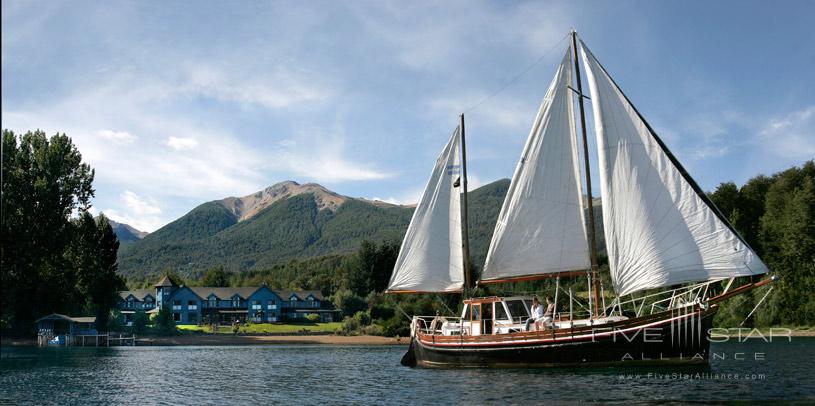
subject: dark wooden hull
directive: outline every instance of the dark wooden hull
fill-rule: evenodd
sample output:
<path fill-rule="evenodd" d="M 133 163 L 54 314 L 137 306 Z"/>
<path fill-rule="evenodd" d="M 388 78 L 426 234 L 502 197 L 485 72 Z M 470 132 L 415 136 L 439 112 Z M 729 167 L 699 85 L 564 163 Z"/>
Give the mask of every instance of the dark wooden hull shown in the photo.
<path fill-rule="evenodd" d="M 408 366 L 433 367 L 534 367 L 675 364 L 707 364 L 709 349 L 709 331 L 718 306 L 712 306 L 706 310 L 699 307 L 670 311 L 592 327 L 553 330 L 538 332 L 480 336 L 444 336 L 421 334 L 414 336 L 407 354 L 402 358 L 402 364 Z"/>

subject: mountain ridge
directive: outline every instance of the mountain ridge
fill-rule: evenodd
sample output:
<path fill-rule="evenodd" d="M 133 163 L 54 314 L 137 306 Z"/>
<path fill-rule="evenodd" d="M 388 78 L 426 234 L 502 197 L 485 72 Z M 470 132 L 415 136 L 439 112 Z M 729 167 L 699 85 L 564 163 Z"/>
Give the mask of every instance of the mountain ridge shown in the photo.
<path fill-rule="evenodd" d="M 329 255 L 346 255 L 355 252 L 363 240 L 379 242 L 389 240 L 402 241 L 416 205 L 408 206 L 345 196 L 318 185 L 284 181 L 242 198 L 232 197 L 202 203 L 181 217 L 137 241 L 123 245 L 119 252 L 119 270 L 125 277 L 144 278 L 168 271 L 195 276 L 214 266 L 221 266 L 231 272 L 268 268 L 294 260 L 302 260 Z M 469 200 L 470 226 L 469 234 L 472 259 L 478 268 L 483 265 L 496 221 L 510 183 L 509 179 L 500 179 L 471 191 Z M 598 220 L 598 247 L 603 245 L 602 222 Z M 601 210 L 596 210 L 595 219 L 601 219 Z M 595 206 L 600 203 L 596 197 Z"/>
<path fill-rule="evenodd" d="M 141 240 L 150 233 L 138 230 L 134 227 L 124 223 L 117 222 L 109 218 L 107 219 L 117 237 L 121 243 L 127 243 Z"/>

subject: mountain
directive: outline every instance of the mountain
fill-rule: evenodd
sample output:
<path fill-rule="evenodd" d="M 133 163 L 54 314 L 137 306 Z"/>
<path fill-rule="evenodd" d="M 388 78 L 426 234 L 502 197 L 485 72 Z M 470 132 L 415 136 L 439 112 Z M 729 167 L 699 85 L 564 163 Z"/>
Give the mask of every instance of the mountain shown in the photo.
<path fill-rule="evenodd" d="M 340 195 L 314 183 L 300 185 L 292 180 L 276 184 L 256 193 L 241 197 L 230 197 L 201 204 L 180 218 L 139 240 L 122 246 L 119 251 L 119 270 L 125 276 L 137 279 L 154 276 L 169 269 L 184 275 L 197 275 L 213 266 L 222 266 L 230 272 L 265 268 L 295 260 L 300 260 L 328 255 L 343 255 L 355 252 L 363 240 L 379 241 L 402 240 L 415 207 L 392 204 Z M 510 183 L 509 179 L 502 179 L 473 190 L 469 195 L 469 236 L 473 262 L 479 270 L 483 267 L 495 223 Z M 599 199 L 594 199 L 598 246 L 603 254 L 602 218 Z"/>
<path fill-rule="evenodd" d="M 139 241 L 149 234 L 148 232 L 140 231 L 133 227 L 127 224 L 121 223 L 116 222 L 108 218 L 108 221 L 117 237 L 121 243 L 131 243 L 137 241 Z"/>
<path fill-rule="evenodd" d="M 221 265 L 231 271 L 265 268 L 296 259 L 302 259 L 331 254 L 347 254 L 357 250 L 362 240 L 401 240 L 412 215 L 413 208 L 340 195 L 316 184 L 300 184 L 288 181 L 276 184 L 256 193 L 241 197 L 231 197 L 202 204 L 181 217 L 135 243 L 124 246 L 119 250 L 119 270 L 125 276 L 139 278 L 170 270 L 185 274 L 197 274 L 212 266 Z"/>

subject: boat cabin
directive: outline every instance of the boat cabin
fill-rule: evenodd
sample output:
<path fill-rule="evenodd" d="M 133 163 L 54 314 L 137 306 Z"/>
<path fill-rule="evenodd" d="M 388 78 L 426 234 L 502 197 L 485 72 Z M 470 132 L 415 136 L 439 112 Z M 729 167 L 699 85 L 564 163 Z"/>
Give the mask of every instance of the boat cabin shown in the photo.
<path fill-rule="evenodd" d="M 468 335 L 505 334 L 524 330 L 524 323 L 531 315 L 530 310 L 532 302 L 532 296 L 517 296 L 515 297 L 489 297 L 473 298 L 465 300 L 461 316 L 461 326 L 457 328 L 450 328 L 449 335 L 461 334 Z M 448 335 L 444 330 L 443 334 Z M 459 329 L 463 328 L 463 332 Z"/>

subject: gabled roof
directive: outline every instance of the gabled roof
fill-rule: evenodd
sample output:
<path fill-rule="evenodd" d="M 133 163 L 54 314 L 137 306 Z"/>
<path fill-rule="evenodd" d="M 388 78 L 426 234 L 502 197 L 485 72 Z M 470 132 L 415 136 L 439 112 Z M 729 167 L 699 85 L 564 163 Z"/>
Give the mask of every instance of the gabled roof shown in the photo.
<path fill-rule="evenodd" d="M 324 299 L 320 291 L 318 290 L 310 290 L 306 291 L 273 291 L 276 293 L 282 298 L 289 299 L 293 296 L 297 297 L 298 300 L 307 300 L 308 296 L 313 296 L 316 300 L 323 301 Z"/>
<path fill-rule="evenodd" d="M 153 286 L 158 287 L 171 287 L 176 286 L 174 282 L 172 280 L 168 275 L 164 275 L 162 279 L 155 285 Z"/>
<path fill-rule="evenodd" d="M 120 298 L 126 300 L 130 295 L 134 296 L 138 300 L 143 301 L 147 296 L 154 297 L 151 289 L 136 289 L 138 290 L 126 291 L 119 291 L 118 294 Z"/>
<path fill-rule="evenodd" d="M 260 287 L 189 287 L 189 289 L 202 298 L 209 298 L 212 294 L 221 300 L 230 300 L 236 295 L 245 300 L 258 290 Z"/>

